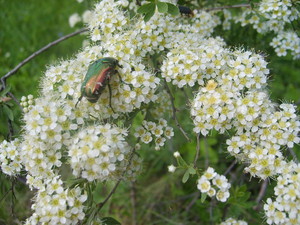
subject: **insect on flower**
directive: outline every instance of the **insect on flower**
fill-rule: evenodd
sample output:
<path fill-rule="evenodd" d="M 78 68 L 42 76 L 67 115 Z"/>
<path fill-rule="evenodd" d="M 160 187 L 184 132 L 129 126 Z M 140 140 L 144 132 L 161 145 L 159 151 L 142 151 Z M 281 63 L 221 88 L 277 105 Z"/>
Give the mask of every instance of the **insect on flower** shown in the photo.
<path fill-rule="evenodd" d="M 117 73 L 120 76 L 116 68 L 117 66 L 121 68 L 123 67 L 120 65 L 118 60 L 111 57 L 105 57 L 99 59 L 90 65 L 81 87 L 81 95 L 78 100 L 75 106 L 76 107 L 79 102 L 84 96 L 89 102 L 93 103 L 97 102 L 97 101 L 107 85 L 108 85 L 109 89 L 110 99 L 110 106 L 112 109 L 111 104 L 111 88 L 109 82 L 111 76 Z"/>
<path fill-rule="evenodd" d="M 194 16 L 194 12 L 188 7 L 179 5 L 179 10 L 182 15 L 187 15 L 185 16 L 193 17 Z"/>

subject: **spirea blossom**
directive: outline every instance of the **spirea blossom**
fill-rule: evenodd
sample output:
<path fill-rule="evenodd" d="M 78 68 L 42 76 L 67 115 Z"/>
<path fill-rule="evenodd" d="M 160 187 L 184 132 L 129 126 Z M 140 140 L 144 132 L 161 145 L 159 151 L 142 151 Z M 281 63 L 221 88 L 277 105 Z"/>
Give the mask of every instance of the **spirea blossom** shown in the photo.
<path fill-rule="evenodd" d="M 296 32 L 288 31 L 290 32 L 282 32 L 278 33 L 278 35 L 271 40 L 273 41 L 269 44 L 275 49 L 276 54 L 279 56 L 286 56 L 289 50 L 295 59 L 299 59 L 300 57 L 300 39 Z"/>
<path fill-rule="evenodd" d="M 51 179 L 47 179 L 43 184 L 43 188 L 39 190 L 35 198 L 35 202 L 31 207 L 34 211 L 33 215 L 25 221 L 25 225 L 34 225 L 39 223 L 46 224 L 63 224 L 67 225 L 72 224 L 76 224 L 83 219 L 85 215 L 83 203 L 87 200 L 87 196 L 79 187 L 68 189 L 64 189 L 62 180 L 56 176 Z"/>
<path fill-rule="evenodd" d="M 237 16 L 232 20 L 236 22 L 241 22 L 241 25 L 244 26 L 250 24 L 260 33 L 274 32 L 278 36 L 274 38 L 270 44 L 274 48 L 277 55 L 280 56 L 286 56 L 289 51 L 295 60 L 299 58 L 299 50 L 300 46 L 299 37 L 293 32 L 286 30 L 286 26 L 288 28 L 293 21 L 298 19 L 300 15 L 298 9 L 294 5 L 292 0 L 262 0 L 257 6 L 256 10 L 250 9 L 245 9 L 241 14 Z"/>
<path fill-rule="evenodd" d="M 241 220 L 237 220 L 233 218 L 229 218 L 227 219 L 218 225 L 247 225 L 249 224 L 245 221 Z"/>
<path fill-rule="evenodd" d="M 84 178 L 90 181 L 99 180 L 101 181 L 118 179 L 126 168 L 124 163 L 120 166 L 121 162 L 129 160 L 130 147 L 126 141 L 127 131 L 120 128 L 111 126 L 109 123 L 105 125 L 91 126 L 82 130 L 73 138 L 69 153 L 71 167 L 75 176 Z"/>
<path fill-rule="evenodd" d="M 249 172 L 254 176 L 258 176 L 264 179 L 277 173 L 281 173 L 286 163 L 284 159 L 283 152 L 287 147 L 291 148 L 300 142 L 300 138 L 298 137 L 298 133 L 300 130 L 300 122 L 297 115 L 295 114 L 296 110 L 294 105 L 288 104 L 280 104 L 278 112 L 271 104 L 268 108 L 266 102 L 260 110 L 259 117 L 252 122 L 251 127 L 245 126 L 237 132 L 237 135 L 227 140 L 227 149 L 230 154 L 235 156 L 240 160 L 250 164 L 244 169 Z"/>
<path fill-rule="evenodd" d="M 299 188 L 300 184 L 300 165 L 292 162 L 285 165 L 282 172 L 280 176 L 277 177 L 277 184 L 274 190 L 275 194 L 274 199 L 268 198 L 265 203 L 264 206 L 265 215 L 267 219 L 267 224 L 299 224 L 300 220 L 300 207 L 299 209 L 300 201 L 300 192 Z"/>
<path fill-rule="evenodd" d="M 197 188 L 199 189 L 201 193 L 205 193 L 210 197 L 216 196 L 217 201 L 226 202 L 230 195 L 229 190 L 231 186 L 226 177 L 222 175 L 217 174 L 214 170 L 213 168 L 209 167 L 199 179 L 198 178 L 197 184 Z"/>
<path fill-rule="evenodd" d="M 16 175 L 21 172 L 22 166 L 22 162 L 20 156 L 20 149 L 21 151 L 20 145 L 20 141 L 17 137 L 16 139 L 8 143 L 5 139 L 1 144 L 0 142 L 0 165 L 2 172 L 10 176 L 12 176 Z"/>
<path fill-rule="evenodd" d="M 71 59 L 63 60 L 48 66 L 40 83 L 40 95 L 34 99 L 30 96 L 21 98 L 21 104 L 24 108 L 24 117 L 21 137 L 10 142 L 5 141 L 0 144 L 0 161 L 2 171 L 9 175 L 17 175 L 23 168 L 27 174 L 27 182 L 30 188 L 37 191 L 32 208 L 34 213 L 24 224 L 77 224 L 85 217 L 84 205 L 87 196 L 80 187 L 68 188 L 59 175 L 63 163 L 70 167 L 74 176 L 88 182 L 107 181 L 121 179 L 134 180 L 141 169 L 141 158 L 133 152 L 127 141 L 129 134 L 126 127 L 122 128 L 114 124 L 127 124 L 126 119 L 140 110 L 148 110 L 152 104 L 156 107 L 148 111 L 153 121 L 144 120 L 134 132 L 136 139 L 146 144 L 154 143 L 156 151 L 164 146 L 166 140 L 174 137 L 174 131 L 161 116 L 172 111 L 170 97 L 162 86 L 162 79 L 180 88 L 192 87 L 197 91 L 190 105 L 194 131 L 206 136 L 213 129 L 222 134 L 229 130 L 235 134 L 226 141 L 228 153 L 248 165 L 245 170 L 252 175 L 264 178 L 280 173 L 289 175 L 278 179 L 278 183 L 286 189 L 282 194 L 280 188 L 276 188 L 277 202 L 297 200 L 298 192 L 291 190 L 299 185 L 294 180 L 298 171 L 287 172 L 287 163 L 284 159 L 283 149 L 299 143 L 300 124 L 294 105 L 282 103 L 279 107 L 270 101 L 265 87 L 269 71 L 262 55 L 249 51 L 228 48 L 221 37 L 211 37 L 215 27 L 222 22 L 213 12 L 195 11 L 192 18 L 164 15 L 158 12 L 146 23 L 140 14 L 130 18 L 129 9 L 138 8 L 135 2 L 104 0 L 95 5 L 94 10 L 84 14 L 84 22 L 88 23 L 90 44 L 86 46 Z M 120 64 L 110 76 L 97 102 L 91 103 L 84 97 L 78 101 L 82 93 L 82 85 L 90 65 L 97 60 L 104 57 L 114 57 Z M 250 23 L 262 32 L 271 30 L 278 31 L 283 29 L 287 18 L 297 18 L 287 1 L 281 1 L 277 8 L 269 8 L 269 1 L 263 1 L 261 11 L 269 20 L 263 24 L 258 17 L 247 10 L 241 20 L 243 25 Z M 215 196 L 218 201 L 225 202 L 229 197 L 230 184 L 226 177 L 215 172 L 213 168 L 208 168 L 198 180 L 197 189 L 211 197 Z M 287 215 L 283 210 L 286 205 L 278 208 L 274 218 L 271 200 L 266 200 L 270 206 L 265 208 L 270 221 L 283 221 L 287 218 L 294 219 L 298 212 L 290 204 L 291 215 Z M 271 43 L 276 49 L 279 43 L 284 43 L 285 50 L 295 49 L 296 55 L 300 54 L 292 41 L 298 42 L 293 35 L 286 35 L 282 33 Z M 70 25 L 74 26 L 80 18 L 74 16 Z M 151 65 L 153 55 L 157 57 L 157 65 Z M 292 12 L 284 14 L 285 5 Z M 170 165 L 169 170 L 174 172 L 175 168 Z"/>
<path fill-rule="evenodd" d="M 134 135 L 139 138 L 144 143 L 148 144 L 153 141 L 154 141 L 155 145 L 155 150 L 159 150 L 162 146 L 164 146 L 166 139 L 169 139 L 174 135 L 173 128 L 168 126 L 166 120 L 162 119 L 160 119 L 157 123 L 150 121 L 146 121 L 145 119 L 142 123 L 142 126 L 138 127 Z"/>
<path fill-rule="evenodd" d="M 22 96 L 21 99 L 20 104 L 23 108 L 24 113 L 25 112 L 28 112 L 32 107 L 34 104 L 34 100 L 33 95 L 30 95 L 26 96 Z"/>

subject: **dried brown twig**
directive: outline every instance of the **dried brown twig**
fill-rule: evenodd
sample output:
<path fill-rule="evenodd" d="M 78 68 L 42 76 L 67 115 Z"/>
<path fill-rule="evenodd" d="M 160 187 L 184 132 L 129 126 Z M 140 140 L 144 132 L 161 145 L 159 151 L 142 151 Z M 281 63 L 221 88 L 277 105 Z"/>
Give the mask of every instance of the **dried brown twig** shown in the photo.
<path fill-rule="evenodd" d="M 225 9 L 236 8 L 240 8 L 244 7 L 251 8 L 251 4 L 239 4 L 235 5 L 230 5 L 217 7 L 205 9 L 205 11 L 216 11 Z"/>
<path fill-rule="evenodd" d="M 38 55 L 55 45 L 69 38 L 81 33 L 88 31 L 88 28 L 82 28 L 82 29 L 66 35 L 48 44 L 42 48 L 32 54 L 17 65 L 17 66 L 2 77 L 1 78 L 2 88 L 1 86 L 0 91 L 2 91 L 6 86 L 6 79 L 13 75 L 14 74 L 23 66 Z"/>

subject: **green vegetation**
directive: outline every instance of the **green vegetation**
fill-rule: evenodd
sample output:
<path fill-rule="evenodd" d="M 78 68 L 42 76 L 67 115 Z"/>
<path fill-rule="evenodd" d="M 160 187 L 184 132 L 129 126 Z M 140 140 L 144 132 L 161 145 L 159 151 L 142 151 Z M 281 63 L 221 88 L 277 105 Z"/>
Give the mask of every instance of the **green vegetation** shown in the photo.
<path fill-rule="evenodd" d="M 169 143 L 167 147 L 159 152 L 153 151 L 146 151 L 154 146 L 143 145 L 139 153 L 144 160 L 144 169 L 142 175 L 133 183 L 123 183 L 105 206 L 101 212 L 101 216 L 111 216 L 124 224 L 131 224 L 134 220 L 141 224 L 199 224 L 198 218 L 204 218 L 201 224 L 217 223 L 228 217 L 242 218 L 250 224 L 260 224 L 262 213 L 252 208 L 256 205 L 255 200 L 260 190 L 261 183 L 257 178 L 247 187 L 242 183 L 252 178 L 248 174 L 243 175 L 243 165 L 235 165 L 233 177 L 231 181 L 232 187 L 229 201 L 212 210 L 215 204 L 221 204 L 214 201 L 205 200 L 202 203 L 199 191 L 195 187 L 196 177 L 190 174 L 189 182 L 181 183 L 184 171 L 173 173 L 167 172 L 167 166 L 175 162 L 172 152 L 168 150 L 175 146 L 186 161 L 192 162 L 194 158 L 196 145 L 196 134 L 191 134 L 193 141 L 188 143 L 177 129 L 175 136 L 180 137 Z M 69 27 L 68 18 L 74 13 L 82 14 L 85 10 L 91 8 L 95 1 L 86 0 L 79 4 L 76 0 L 52 1 L 45 1 L 27 0 L 23 1 L 11 0 L 0 0 L 0 76 L 4 75 L 32 53 L 49 43 L 84 26 L 83 22 L 79 23 L 73 28 Z M 214 36 L 222 36 L 231 46 L 247 46 L 267 55 L 271 71 L 270 88 L 271 97 L 274 101 L 295 102 L 300 110 L 300 60 L 294 60 L 290 57 L 278 57 L 268 44 L 271 37 L 259 35 L 256 31 L 249 26 L 243 28 L 236 24 L 228 32 L 218 28 Z M 49 49 L 24 66 L 14 75 L 7 80 L 12 92 L 17 99 L 30 94 L 37 96 L 38 92 L 39 81 L 47 65 L 54 64 L 61 59 L 67 59 L 79 50 L 82 46 L 85 35 L 77 35 Z M 19 224 L 30 215 L 31 198 L 34 194 L 22 182 L 22 178 L 9 178 L 0 172 L 0 224 Z M 198 162 L 198 168 L 205 169 L 207 161 L 211 166 L 215 166 L 221 171 L 225 171 L 234 159 L 224 152 L 224 140 L 226 135 L 212 134 L 211 137 L 200 139 L 200 154 Z M 181 124 L 188 128 L 193 127 L 184 99 L 184 92 L 180 98 L 176 99 L 175 103 L 181 111 L 179 117 Z M 110 183 L 98 185 L 94 190 L 94 199 L 97 203 L 102 202 L 114 185 Z M 13 126 L 16 136 L 20 128 L 21 109 L 11 100 L 9 107 L 12 111 L 14 119 Z M 0 140 L 6 139 L 8 135 L 7 117 L 8 113 L 0 110 Z M 158 2 L 157 6 L 163 12 L 167 11 L 166 6 Z M 300 156 L 300 146 L 295 146 L 296 155 Z M 265 196 L 272 196 L 271 187 Z M 179 92 L 180 90 L 173 88 L 172 92 Z M 133 204 L 137 210 L 134 214 Z M 148 11 L 142 11 L 147 16 Z M 190 97 L 193 93 L 187 91 Z"/>

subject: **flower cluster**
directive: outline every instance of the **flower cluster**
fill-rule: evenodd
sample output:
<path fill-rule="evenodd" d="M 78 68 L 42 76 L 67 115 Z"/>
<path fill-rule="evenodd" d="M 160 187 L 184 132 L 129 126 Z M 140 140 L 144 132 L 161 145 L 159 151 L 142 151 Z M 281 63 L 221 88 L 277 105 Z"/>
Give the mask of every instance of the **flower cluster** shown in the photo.
<path fill-rule="evenodd" d="M 188 86 L 193 87 L 197 83 L 203 85 L 205 79 L 214 78 L 220 71 L 221 67 L 223 67 L 226 61 L 223 59 L 225 58 L 224 51 L 227 51 L 221 46 L 225 44 L 220 40 L 211 38 L 203 41 L 200 45 L 195 43 L 196 41 L 195 36 L 188 35 L 187 38 L 191 38 L 190 40 L 191 46 L 188 48 L 184 47 L 189 40 L 190 39 L 184 40 L 182 39 L 178 40 L 179 44 L 172 49 L 167 53 L 167 57 L 164 61 L 162 67 L 161 66 L 162 75 L 166 80 L 168 82 L 172 82 L 172 84 L 178 86 L 180 89 L 184 86 Z"/>
<path fill-rule="evenodd" d="M 160 91 L 157 95 L 157 99 L 153 105 L 149 110 L 153 118 L 157 119 L 158 120 L 161 118 L 163 118 L 165 114 L 171 115 L 172 111 L 171 103 L 170 101 L 170 97 L 167 92 L 168 91 L 162 90 L 164 91 Z"/>
<path fill-rule="evenodd" d="M 295 59 L 299 59 L 300 57 L 300 39 L 296 33 L 291 31 L 289 32 L 280 32 L 277 36 L 273 38 L 271 43 L 270 44 L 275 50 L 275 51 L 278 56 L 286 56 L 289 50 Z"/>
<path fill-rule="evenodd" d="M 78 187 L 71 189 L 64 189 L 62 180 L 57 176 L 56 176 L 51 179 L 46 180 L 40 188 L 35 198 L 35 202 L 31 207 L 34 211 L 33 215 L 26 220 L 25 225 L 33 225 L 41 223 L 44 224 L 63 224 L 67 225 L 71 224 L 76 225 L 80 220 L 84 219 L 85 214 L 83 211 L 84 208 L 83 203 L 87 200 L 87 195 L 83 193 L 81 189 Z"/>
<path fill-rule="evenodd" d="M 102 37 L 108 38 L 112 36 L 114 33 L 123 32 L 125 26 L 129 24 L 129 19 L 122 9 L 122 7 L 126 7 L 128 5 L 128 1 L 124 0 L 120 1 L 105 0 L 95 5 L 95 9 L 92 14 L 89 22 L 89 26 L 91 34 L 91 39 L 94 41 L 98 41 L 102 39 Z"/>
<path fill-rule="evenodd" d="M 299 188 L 300 184 L 300 164 L 292 162 L 285 165 L 282 173 L 277 179 L 277 184 L 274 190 L 275 192 L 275 200 L 268 198 L 264 206 L 265 214 L 267 218 L 267 224 L 300 224 L 300 192 Z"/>
<path fill-rule="evenodd" d="M 34 104 L 34 100 L 33 95 L 29 95 L 26 97 L 27 96 L 22 96 L 20 103 L 20 104 L 23 108 L 23 111 L 26 113 L 31 109 Z"/>
<path fill-rule="evenodd" d="M 41 82 L 41 95 L 33 101 L 32 96 L 21 98 L 24 109 L 24 124 L 22 137 L 12 142 L 3 142 L 0 146 L 0 156 L 1 168 L 6 174 L 15 175 L 23 166 L 27 173 L 27 182 L 31 188 L 39 190 L 33 205 L 33 214 L 25 224 L 75 224 L 84 218 L 83 205 L 87 197 L 79 187 L 72 189 L 64 188 L 63 182 L 58 175 L 59 169 L 63 163 L 69 164 L 74 175 L 90 182 L 114 180 L 124 177 L 133 180 L 141 169 L 141 160 L 137 154 L 133 154 L 129 145 L 125 139 L 128 135 L 127 130 L 105 122 L 122 123 L 124 118 L 130 113 L 144 108 L 152 102 L 156 107 L 149 112 L 159 122 L 144 121 L 134 135 L 144 143 L 154 142 L 157 151 L 174 135 L 173 130 L 162 117 L 164 113 L 171 110 L 166 91 L 159 90 L 160 76 L 178 87 L 200 87 L 191 105 L 191 113 L 195 127 L 193 131 L 206 135 L 213 129 L 223 133 L 231 128 L 236 134 L 227 141 L 229 154 L 249 164 L 245 171 L 262 178 L 285 172 L 286 164 L 281 149 L 292 146 L 300 141 L 297 135 L 300 129 L 300 123 L 295 112 L 295 107 L 289 104 L 281 104 L 279 110 L 269 99 L 265 90 L 267 77 L 269 73 L 266 62 L 261 55 L 248 51 L 227 48 L 225 42 L 220 38 L 211 38 L 211 34 L 220 21 L 213 13 L 201 11 L 195 13 L 194 18 L 162 16 L 157 11 L 148 23 L 144 21 L 140 15 L 130 18 L 129 12 L 124 7 L 134 7 L 127 1 L 103 0 L 95 6 L 88 19 L 92 46 L 87 46 L 72 59 L 49 66 Z M 96 103 L 91 103 L 85 98 L 78 102 L 81 95 L 82 85 L 89 66 L 98 59 L 104 57 L 114 57 L 119 63 Z M 216 196 L 217 200 L 224 202 L 228 199 L 230 185 L 225 177 L 216 173 L 213 168 L 208 168 L 198 181 L 198 189 L 211 197 Z M 285 50 L 294 48 L 299 55 L 298 48 L 287 42 L 299 40 L 294 37 L 281 36 L 272 42 L 275 47 L 286 39 Z M 274 10 L 262 9 L 262 12 L 274 17 Z M 281 11 L 274 21 L 279 24 L 284 21 L 279 20 L 284 16 Z M 155 65 L 149 63 L 154 55 L 159 56 Z M 259 27 L 259 20 L 253 16 L 250 20 Z M 297 185 L 293 174 L 289 186 L 293 182 Z M 173 173 L 176 168 L 170 165 L 169 170 Z M 295 199 L 284 195 L 283 199 Z M 290 19 L 294 13 L 287 13 Z M 177 152 L 174 157 L 180 157 Z"/>
<path fill-rule="evenodd" d="M 70 144 L 70 139 L 71 133 L 78 128 L 76 121 L 82 124 L 84 119 L 76 118 L 75 120 L 75 114 L 70 105 L 64 105 L 59 101 L 54 102 L 50 99 L 44 98 L 35 98 L 35 104 L 24 116 L 24 123 L 25 121 L 23 142 L 21 144 L 21 152 L 20 152 L 23 164 L 30 175 L 38 177 L 48 177 L 50 171 L 61 166 L 62 150 L 63 149 Z"/>
<path fill-rule="evenodd" d="M 173 136 L 174 136 L 173 128 L 168 126 L 167 125 L 167 121 L 163 119 L 160 119 L 157 124 L 155 122 L 149 121 L 144 120 L 142 123 L 142 126 L 138 127 L 134 135 L 138 138 L 140 138 L 142 142 L 147 144 L 153 141 L 154 141 L 155 145 L 155 150 L 159 150 L 165 144 L 166 138 L 169 139 Z"/>
<path fill-rule="evenodd" d="M 226 177 L 217 173 L 216 173 L 214 169 L 210 167 L 208 167 L 206 171 L 204 173 L 198 180 L 197 188 L 199 189 L 201 193 L 206 193 L 207 195 L 211 197 L 216 196 L 217 201 L 226 202 L 230 195 L 229 190 L 231 186 Z"/>
<path fill-rule="evenodd" d="M 255 90 L 264 88 L 266 85 L 267 75 L 269 71 L 266 67 L 266 63 L 260 55 L 249 52 L 244 52 L 238 51 L 230 52 L 222 50 L 221 58 L 214 63 L 219 62 L 219 66 L 214 69 L 207 70 L 203 75 L 200 84 L 202 84 L 193 102 L 191 113 L 194 119 L 195 128 L 194 131 L 198 133 L 200 132 L 204 135 L 208 134 L 208 130 L 214 129 L 218 130 L 222 133 L 232 127 L 231 119 L 236 118 L 241 125 L 251 125 L 254 120 L 259 114 L 260 107 L 266 100 L 266 94 L 262 92 L 258 93 Z"/>
<path fill-rule="evenodd" d="M 280 148 L 291 147 L 300 141 L 297 134 L 300 129 L 300 123 L 296 115 L 296 111 L 294 106 L 290 104 L 281 104 L 278 111 L 276 107 L 269 99 L 265 89 L 267 77 L 269 71 L 266 66 L 267 64 L 260 55 L 248 52 L 221 50 L 223 63 L 213 71 L 213 75 L 205 73 L 201 81 L 199 90 L 192 104 L 191 113 L 195 125 L 194 130 L 197 133 L 208 134 L 210 130 L 214 129 L 221 133 L 234 128 L 237 134 L 227 141 L 229 153 L 240 160 L 251 164 L 245 169 L 254 176 L 265 178 L 280 172 L 284 160 Z M 184 74 L 184 71 L 180 71 L 176 76 Z M 174 85 L 177 80 L 173 80 Z"/>
<path fill-rule="evenodd" d="M 8 143 L 5 139 L 1 144 L 0 142 L 0 163 L 1 171 L 6 174 L 10 176 L 16 175 L 21 171 L 22 167 L 20 155 L 20 139 L 16 139 Z"/>
<path fill-rule="evenodd" d="M 211 13 L 205 11 L 201 11 L 193 10 L 194 16 L 187 20 L 184 18 L 181 19 L 181 24 L 180 22 L 179 28 L 186 31 L 199 35 L 209 36 L 213 32 L 215 27 L 221 23 L 219 17 Z"/>
<path fill-rule="evenodd" d="M 280 104 L 280 111 L 275 111 L 272 105 L 265 104 L 261 113 L 258 119 L 255 119 L 255 122 L 250 128 L 245 127 L 236 133 L 238 134 L 227 141 L 227 149 L 230 154 L 235 156 L 240 160 L 250 164 L 244 169 L 254 176 L 258 176 L 264 179 L 277 173 L 281 173 L 286 163 L 281 149 L 286 149 L 286 147 L 292 148 L 296 144 L 300 142 L 300 138 L 298 137 L 298 133 L 300 130 L 300 122 L 297 117 L 295 107 L 290 104 Z"/>
<path fill-rule="evenodd" d="M 120 166 L 121 161 L 127 161 L 130 153 L 130 147 L 125 140 L 125 136 L 127 136 L 127 131 L 117 127 L 113 127 L 109 124 L 104 125 L 91 126 L 82 130 L 73 138 L 69 153 L 71 167 L 75 176 L 84 178 L 90 181 L 99 180 L 101 181 L 117 179 L 121 176 L 123 171 L 126 169 L 126 165 Z"/>
<path fill-rule="evenodd" d="M 292 0 L 262 0 L 260 3 L 259 8 L 258 8 L 260 13 L 266 18 L 270 20 L 276 20 L 280 21 L 289 22 L 294 20 L 297 19 L 297 10 L 293 8 Z"/>
<path fill-rule="evenodd" d="M 284 56 L 287 54 L 286 50 L 290 50 L 295 60 L 299 58 L 299 39 L 296 34 L 290 31 L 286 31 L 285 28 L 287 23 L 291 23 L 299 18 L 299 12 L 296 7 L 293 6 L 293 0 L 263 0 L 258 6 L 257 10 L 248 9 L 244 10 L 242 14 L 237 16 L 233 21 L 240 22 L 243 27 L 250 24 L 260 33 L 264 33 L 274 31 L 278 36 L 274 38 L 270 44 L 275 50 L 278 56 Z"/>
<path fill-rule="evenodd" d="M 220 225 L 247 225 L 249 224 L 245 221 L 241 220 L 237 220 L 233 218 L 228 218 L 228 219 L 219 224 Z"/>

